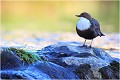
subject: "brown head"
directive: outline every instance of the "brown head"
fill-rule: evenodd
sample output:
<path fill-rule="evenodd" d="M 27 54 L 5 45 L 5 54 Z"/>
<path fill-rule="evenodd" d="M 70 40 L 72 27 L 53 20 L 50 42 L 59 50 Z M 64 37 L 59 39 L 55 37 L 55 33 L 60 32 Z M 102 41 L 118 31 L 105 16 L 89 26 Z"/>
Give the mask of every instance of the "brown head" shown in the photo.
<path fill-rule="evenodd" d="M 91 20 L 92 16 L 91 18 L 91 15 L 86 12 L 84 12 L 79 15 L 75 15 L 78 17 L 83 17 L 89 19 L 87 20 Z"/>

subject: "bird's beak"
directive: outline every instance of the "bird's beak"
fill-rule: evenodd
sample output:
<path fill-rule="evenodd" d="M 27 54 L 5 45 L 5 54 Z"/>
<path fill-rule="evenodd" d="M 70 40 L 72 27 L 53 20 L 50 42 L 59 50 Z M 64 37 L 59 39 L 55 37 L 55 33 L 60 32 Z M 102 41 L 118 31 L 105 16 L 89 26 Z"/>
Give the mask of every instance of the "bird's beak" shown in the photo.
<path fill-rule="evenodd" d="M 79 15 L 75 15 L 75 16 L 80 17 Z"/>

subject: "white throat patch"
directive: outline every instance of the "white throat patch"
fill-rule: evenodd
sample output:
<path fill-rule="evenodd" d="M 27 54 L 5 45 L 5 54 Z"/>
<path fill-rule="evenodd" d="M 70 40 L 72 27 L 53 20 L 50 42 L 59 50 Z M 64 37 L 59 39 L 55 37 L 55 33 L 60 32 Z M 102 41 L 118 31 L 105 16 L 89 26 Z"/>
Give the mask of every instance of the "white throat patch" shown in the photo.
<path fill-rule="evenodd" d="M 90 28 L 91 24 L 89 20 L 83 17 L 80 17 L 80 18 L 76 25 L 77 29 L 81 30 L 85 30 L 89 28 Z"/>

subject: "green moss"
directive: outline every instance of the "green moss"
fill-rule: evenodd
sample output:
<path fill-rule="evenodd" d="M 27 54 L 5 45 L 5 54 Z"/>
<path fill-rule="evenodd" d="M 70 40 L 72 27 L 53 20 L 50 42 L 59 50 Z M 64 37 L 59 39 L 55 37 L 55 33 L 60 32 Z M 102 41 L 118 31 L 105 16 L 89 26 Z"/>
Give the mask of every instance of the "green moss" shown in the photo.
<path fill-rule="evenodd" d="M 7 49 L 15 53 L 16 53 L 17 56 L 21 58 L 19 59 L 23 62 L 29 63 L 27 64 L 34 63 L 36 61 L 42 61 L 42 59 L 37 55 L 33 53 L 25 51 L 25 50 L 17 48 L 16 48 L 11 47 Z"/>

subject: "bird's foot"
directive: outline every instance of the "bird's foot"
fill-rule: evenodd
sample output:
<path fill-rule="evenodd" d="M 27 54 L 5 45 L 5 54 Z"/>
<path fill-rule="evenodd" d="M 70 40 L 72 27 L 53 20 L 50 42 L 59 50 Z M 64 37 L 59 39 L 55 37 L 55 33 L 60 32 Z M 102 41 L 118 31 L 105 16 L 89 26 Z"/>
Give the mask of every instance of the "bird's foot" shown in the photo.
<path fill-rule="evenodd" d="M 83 47 L 87 47 L 88 46 L 83 44 Z"/>
<path fill-rule="evenodd" d="M 92 48 L 91 44 L 89 47 L 90 48 Z"/>

